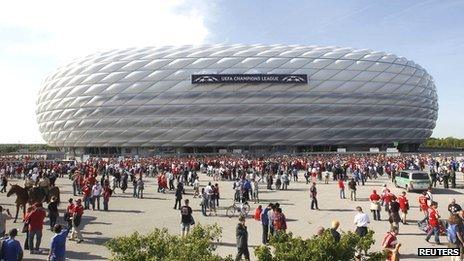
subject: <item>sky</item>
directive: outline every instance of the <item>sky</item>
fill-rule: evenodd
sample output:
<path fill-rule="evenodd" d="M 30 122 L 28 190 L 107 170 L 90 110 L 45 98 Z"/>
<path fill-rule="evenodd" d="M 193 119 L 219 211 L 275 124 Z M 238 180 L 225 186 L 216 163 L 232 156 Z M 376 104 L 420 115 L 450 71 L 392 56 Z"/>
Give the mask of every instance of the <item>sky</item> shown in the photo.
<path fill-rule="evenodd" d="M 464 138 L 464 122 L 462 118 L 464 95 L 464 85 L 462 79 L 464 72 L 464 0 L 387 0 L 383 1 L 363 0 L 318 1 L 238 0 L 223 1 L 205 0 L 164 0 L 132 1 L 104 0 L 94 1 L 84 0 L 72 2 L 55 0 L 29 1 L 3 1 L 0 10 L 0 119 L 0 143 L 43 143 L 35 118 L 36 98 L 43 79 L 56 68 L 76 58 L 99 51 L 118 48 L 186 44 L 233 44 L 237 43 L 252 44 L 290 44 L 336 46 L 383 51 L 405 57 L 421 65 L 434 77 L 439 99 L 439 114 L 433 137 L 455 137 Z"/>

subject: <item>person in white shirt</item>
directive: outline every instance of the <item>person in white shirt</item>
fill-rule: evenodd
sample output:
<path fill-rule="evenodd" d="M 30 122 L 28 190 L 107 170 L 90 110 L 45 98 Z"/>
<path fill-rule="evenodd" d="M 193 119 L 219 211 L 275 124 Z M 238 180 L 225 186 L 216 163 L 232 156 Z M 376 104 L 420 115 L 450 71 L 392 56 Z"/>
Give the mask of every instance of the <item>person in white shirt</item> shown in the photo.
<path fill-rule="evenodd" d="M 427 200 L 428 202 L 429 207 L 433 201 L 433 194 L 432 196 L 431 188 L 429 188 L 426 193 Z"/>
<path fill-rule="evenodd" d="M 98 182 L 94 185 L 93 185 L 91 193 L 92 197 L 91 205 L 92 203 L 92 209 L 95 210 L 95 202 L 97 202 L 97 209 L 100 210 L 100 198 L 102 191 L 102 187 L 100 183 Z"/>
<path fill-rule="evenodd" d="M 199 195 L 199 186 L 200 188 L 199 178 L 197 177 L 193 183 L 194 193 L 193 197 L 195 197 L 193 198 L 199 197 L 200 193 Z"/>
<path fill-rule="evenodd" d="M 355 233 L 359 235 L 361 237 L 365 236 L 367 233 L 367 225 L 370 223 L 369 216 L 363 212 L 361 207 L 357 205 L 356 209 L 358 213 L 355 215 L 354 219 L 354 223 L 356 226 L 357 227 Z"/>

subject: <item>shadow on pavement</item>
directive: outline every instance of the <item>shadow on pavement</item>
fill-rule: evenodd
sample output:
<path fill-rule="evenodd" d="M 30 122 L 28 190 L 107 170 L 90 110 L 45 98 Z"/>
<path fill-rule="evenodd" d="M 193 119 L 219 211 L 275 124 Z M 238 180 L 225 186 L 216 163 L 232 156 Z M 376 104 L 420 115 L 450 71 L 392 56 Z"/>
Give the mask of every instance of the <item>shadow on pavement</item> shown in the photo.
<path fill-rule="evenodd" d="M 69 250 L 68 251 L 67 249 L 66 254 L 67 259 L 74 260 L 108 260 L 105 257 L 87 252 L 77 252 Z M 26 260 L 25 258 L 24 260 Z"/>
<path fill-rule="evenodd" d="M 111 210 L 111 208 L 108 212 L 124 213 L 144 213 L 144 211 L 136 210 L 127 210 L 115 209 Z"/>
<path fill-rule="evenodd" d="M 454 195 L 452 194 L 456 195 L 463 194 L 462 192 L 456 191 L 452 189 L 448 189 L 434 188 L 432 192 L 433 194 L 437 194 Z"/>
<path fill-rule="evenodd" d="M 144 196 L 143 199 L 140 200 L 146 199 L 159 200 L 168 200 L 166 198 L 162 198 L 154 197 Z M 173 199 L 174 201 L 174 198 Z"/>
<path fill-rule="evenodd" d="M 437 257 L 429 256 L 431 257 L 423 256 L 420 257 L 416 254 L 401 254 L 401 251 L 400 253 L 400 257 L 401 261 L 403 259 L 416 259 L 414 260 L 422 259 L 437 259 Z"/>
<path fill-rule="evenodd" d="M 321 208 L 320 211 L 329 211 L 333 212 L 331 211 L 336 212 L 353 212 L 356 210 L 354 209 L 325 209 Z"/>
<path fill-rule="evenodd" d="M 84 242 L 80 244 L 91 244 L 102 245 L 111 239 L 112 238 L 106 237 L 90 237 L 88 238 L 84 238 Z"/>

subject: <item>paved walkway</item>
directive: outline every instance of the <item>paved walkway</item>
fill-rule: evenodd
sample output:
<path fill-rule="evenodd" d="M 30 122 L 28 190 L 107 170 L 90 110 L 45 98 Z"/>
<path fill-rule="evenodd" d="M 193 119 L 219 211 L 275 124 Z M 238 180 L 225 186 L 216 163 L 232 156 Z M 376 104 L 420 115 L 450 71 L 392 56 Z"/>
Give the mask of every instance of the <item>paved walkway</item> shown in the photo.
<path fill-rule="evenodd" d="M 111 254 L 102 244 L 111 238 L 120 235 L 127 235 L 135 231 L 144 233 L 155 227 L 167 227 L 171 233 L 180 233 L 180 211 L 173 210 L 174 196 L 171 192 L 164 194 L 156 193 L 155 179 L 150 179 L 146 182 L 145 199 L 135 199 L 131 197 L 131 186 L 124 195 L 118 189 L 110 201 L 110 212 L 86 210 L 84 214 L 83 223 L 83 234 L 85 241 L 80 244 L 68 240 L 67 247 L 67 255 L 70 260 L 106 260 Z M 271 202 L 279 202 L 288 220 L 288 230 L 299 236 L 306 237 L 313 235 L 319 226 L 330 227 L 331 221 L 337 218 L 341 223 L 340 229 L 345 231 L 354 230 L 353 219 L 355 213 L 354 209 L 358 205 L 369 212 L 368 197 L 373 189 L 381 190 L 382 184 L 386 183 L 397 196 L 402 190 L 396 188 L 384 178 L 367 182 L 365 186 L 358 186 L 358 201 L 354 202 L 347 199 L 339 199 L 337 183 L 332 181 L 328 184 L 318 184 L 319 211 L 309 209 L 309 188 L 301 175 L 300 182 L 292 182 L 287 191 L 268 191 L 261 188 L 260 197 L 260 203 L 264 206 Z M 190 199 L 194 214 L 197 223 L 208 224 L 217 223 L 223 227 L 223 238 L 217 250 L 221 255 L 235 255 L 235 227 L 238 219 L 229 219 L 225 214 L 225 207 L 232 204 L 232 182 L 226 181 L 220 181 L 221 200 L 217 216 L 203 217 L 200 210 L 200 199 L 192 197 L 192 187 L 187 187 L 187 195 L 183 196 Z M 403 259 L 419 259 L 416 255 L 418 247 L 434 246 L 424 241 L 425 235 L 414 223 L 423 216 L 418 210 L 417 193 L 408 193 L 411 207 L 408 219 L 411 225 L 400 225 L 400 231 L 399 240 L 403 245 L 400 251 Z M 455 197 L 460 205 L 464 205 L 463 189 L 446 190 L 437 188 L 433 197 L 440 203 L 439 209 L 443 217 L 449 217 L 446 208 L 451 197 Z M 260 223 L 250 218 L 247 223 L 249 232 L 249 242 L 251 246 L 259 245 L 261 237 L 261 227 Z M 378 222 L 372 221 L 370 226 L 376 233 L 375 237 L 376 243 L 374 250 L 379 250 L 382 239 L 389 227 L 389 223 L 385 221 Z M 25 251 L 25 260 L 46 260 L 50 240 L 52 233 L 48 230 L 44 232 L 42 241 L 43 255 L 31 255 Z M 62 192 L 62 203 L 59 207 L 61 211 L 66 207 L 65 203 L 72 193 L 70 180 L 61 179 L 57 182 Z M 3 193 L 0 197 L 0 204 L 14 213 L 15 208 L 13 204 L 15 198 L 7 198 Z M 7 221 L 7 230 L 14 227 L 20 230 L 23 224 Z M 200 174 L 200 182 L 203 187 L 211 179 L 204 174 Z M 23 245 L 25 238 L 24 233 L 17 236 Z M 386 218 L 387 214 L 382 211 L 382 218 Z M 251 203 L 252 210 L 258 206 Z M 441 242 L 447 242 L 446 238 L 442 237 Z M 462 188 L 462 179 L 459 181 Z M 264 182 L 260 188 L 265 187 Z"/>

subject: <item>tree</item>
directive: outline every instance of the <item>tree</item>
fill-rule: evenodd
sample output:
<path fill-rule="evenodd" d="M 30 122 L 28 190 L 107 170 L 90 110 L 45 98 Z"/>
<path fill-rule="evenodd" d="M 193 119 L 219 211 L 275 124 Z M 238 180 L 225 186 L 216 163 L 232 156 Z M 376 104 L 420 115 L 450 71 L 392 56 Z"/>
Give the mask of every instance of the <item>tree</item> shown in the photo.
<path fill-rule="evenodd" d="M 292 233 L 282 234 L 272 238 L 270 241 L 270 246 L 260 246 L 255 248 L 255 254 L 258 260 L 263 261 L 280 261 L 303 260 L 327 261 L 336 260 L 353 260 L 357 250 L 367 253 L 375 241 L 373 238 L 374 233 L 371 229 L 365 237 L 360 237 L 356 234 L 351 232 L 343 233 L 339 243 L 336 242 L 328 229 L 322 235 L 307 239 L 303 239 L 300 237 L 294 237 Z M 382 252 L 374 252 L 368 254 L 369 260 L 385 260 L 386 255 Z"/>
<path fill-rule="evenodd" d="M 434 138 L 432 137 L 428 139 L 422 144 L 422 147 L 429 148 L 455 148 L 460 149 L 464 148 L 464 139 L 460 139 L 452 137 L 440 138 Z"/>
<path fill-rule="evenodd" d="M 151 232 L 145 235 L 140 234 L 136 232 L 128 236 L 123 236 L 111 239 L 105 245 L 110 250 L 112 255 L 111 260 L 118 261 L 166 260 L 171 261 L 177 260 L 181 261 L 200 260 L 213 261 L 232 260 L 231 256 L 223 258 L 213 253 L 215 249 L 212 242 L 216 241 L 221 237 L 222 229 L 217 225 L 211 225 L 203 226 L 199 224 L 192 229 L 188 235 L 183 238 L 177 235 L 171 235 L 166 228 L 161 229 L 156 228 Z"/>

